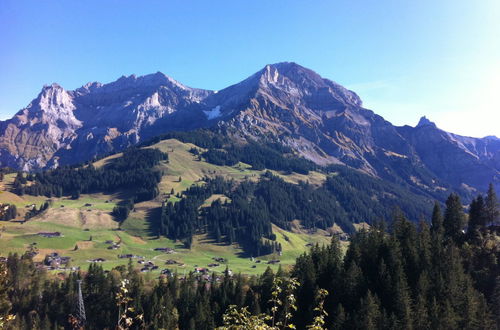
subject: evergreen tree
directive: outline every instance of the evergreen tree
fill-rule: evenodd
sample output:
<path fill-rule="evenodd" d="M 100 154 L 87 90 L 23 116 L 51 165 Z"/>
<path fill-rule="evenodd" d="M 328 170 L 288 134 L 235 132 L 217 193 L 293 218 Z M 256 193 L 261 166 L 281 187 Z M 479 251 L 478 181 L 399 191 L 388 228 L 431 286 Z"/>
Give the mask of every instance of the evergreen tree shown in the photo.
<path fill-rule="evenodd" d="M 484 201 L 480 194 L 477 198 L 473 199 L 470 205 L 468 226 L 467 237 L 470 239 L 477 238 L 480 230 L 484 227 L 487 221 L 487 218 Z"/>
<path fill-rule="evenodd" d="M 0 262 L 0 318 L 5 319 L 9 313 L 12 305 L 9 299 L 8 293 L 9 289 L 8 277 L 6 264 L 2 262 L 1 264 Z"/>
<path fill-rule="evenodd" d="M 495 319 L 497 326 L 499 326 L 500 328 L 500 275 L 498 275 L 495 280 L 495 285 L 492 300 L 492 308 L 491 312 Z"/>
<path fill-rule="evenodd" d="M 365 297 L 361 299 L 360 303 L 359 316 L 359 323 L 357 328 L 370 330 L 377 329 L 381 329 L 381 315 L 379 303 L 377 298 L 373 296 L 369 289 Z"/>
<path fill-rule="evenodd" d="M 431 328 L 429 317 L 429 312 L 427 308 L 427 302 L 424 294 L 420 293 L 419 294 L 416 300 L 414 313 L 413 314 L 413 328 L 417 330 L 423 330 Z"/>
<path fill-rule="evenodd" d="M 498 224 L 499 217 L 500 215 L 500 207 L 495 190 L 494 189 L 493 184 L 490 183 L 485 202 L 486 223 L 489 224 Z"/>
<path fill-rule="evenodd" d="M 333 317 L 334 321 L 333 322 L 333 329 L 342 329 L 347 328 L 348 317 L 346 314 L 345 310 L 342 305 L 343 304 L 338 304 L 334 314 Z"/>
<path fill-rule="evenodd" d="M 456 242 L 460 242 L 463 236 L 463 230 L 465 219 L 462 204 L 458 195 L 452 192 L 446 201 L 446 207 L 444 219 L 443 223 L 445 235 Z"/>
<path fill-rule="evenodd" d="M 419 281 L 422 276 L 422 273 L 431 268 L 432 260 L 432 241 L 431 236 L 430 229 L 427 223 L 421 220 L 420 225 L 420 230 L 418 234 L 418 246 L 417 250 L 418 258 L 418 265 Z M 427 276 L 429 275 L 425 274 Z"/>
<path fill-rule="evenodd" d="M 47 276 L 45 270 L 34 265 L 30 252 L 22 256 L 10 255 L 5 263 L 0 261 L 0 267 L 7 267 L 7 276 L 0 277 L 0 315 L 9 312 L 18 315 L 10 326 L 14 329 L 57 328 L 67 326 L 68 315 L 72 314 L 77 291 L 77 279 L 84 278 L 82 287 L 87 313 L 87 328 L 92 329 L 112 328 L 117 322 L 118 309 L 115 298 L 126 282 L 128 304 L 127 315 L 133 318 L 142 315 L 143 325 L 135 324 L 131 328 L 166 329 L 212 329 L 223 324 L 223 316 L 230 306 L 247 307 L 247 311 L 239 316 L 265 324 L 260 313 L 271 315 L 273 304 L 268 301 L 278 298 L 281 302 L 276 313 L 276 320 L 283 320 L 286 308 L 293 314 L 292 323 L 302 330 L 310 325 L 318 314 L 314 310 L 315 292 L 324 289 L 332 293 L 324 301 L 324 308 L 330 315 L 325 315 L 323 329 L 495 329 L 500 313 L 500 283 L 497 247 L 493 243 L 497 238 L 496 233 L 486 227 L 480 239 L 457 244 L 452 240 L 443 240 L 439 208 L 435 209 L 432 228 L 422 221 L 418 228 L 399 213 L 394 220 L 391 233 L 386 233 L 384 224 L 374 224 L 370 230 L 354 233 L 344 256 L 338 241 L 334 238 L 329 246 L 313 246 L 309 252 L 298 257 L 291 273 L 281 267 L 276 274 L 268 267 L 262 276 L 229 276 L 228 271 L 222 276 L 212 275 L 211 280 L 197 274 L 188 274 L 181 279 L 176 275 L 162 277 L 158 280 L 135 270 L 136 263 L 129 260 L 129 266 L 118 266 L 106 273 L 100 265 L 91 264 L 86 273 L 74 272 L 62 277 Z M 273 296 L 276 282 L 288 283 L 290 278 L 295 278 L 300 286 L 292 290 L 282 284 L 282 290 Z M 171 210 L 180 203 L 164 205 L 163 212 L 167 226 Z M 201 203 L 215 192 L 197 188 Z M 232 204 L 215 203 L 212 211 L 215 215 Z M 195 210 L 194 214 L 200 215 L 198 202 L 188 201 L 191 205 L 183 210 Z M 235 218 L 234 226 L 236 239 L 241 238 L 238 227 L 241 219 Z M 229 228 L 221 223 L 219 229 L 223 237 L 229 234 Z M 272 247 L 277 245 L 270 237 L 263 239 Z M 203 223 L 196 228 L 208 227 L 215 224 Z M 294 313 L 292 305 L 297 305 L 298 311 Z M 255 189 L 253 184 L 242 189 Z M 183 231 L 195 230 L 187 226 Z"/>
<path fill-rule="evenodd" d="M 441 236 L 444 232 L 443 222 L 443 217 L 439 203 L 436 200 L 433 209 L 431 223 L 431 230 L 434 236 L 437 237 Z"/>

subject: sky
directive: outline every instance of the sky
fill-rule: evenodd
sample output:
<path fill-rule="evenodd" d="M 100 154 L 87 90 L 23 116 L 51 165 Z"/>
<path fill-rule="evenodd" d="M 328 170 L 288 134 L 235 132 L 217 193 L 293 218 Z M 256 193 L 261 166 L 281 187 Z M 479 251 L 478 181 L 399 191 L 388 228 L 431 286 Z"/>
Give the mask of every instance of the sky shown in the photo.
<path fill-rule="evenodd" d="M 68 90 L 77 88 L 90 81 L 111 82 L 123 75 L 141 75 L 160 71 L 189 86 L 217 90 L 238 82 L 271 63 L 293 61 L 345 86 L 359 94 L 365 106 L 396 125 L 416 125 L 420 117 L 425 115 L 442 129 L 467 136 L 500 135 L 500 0 L 311 0 L 222 0 L 202 1 L 180 0 L 88 0 L 84 1 L 40 0 L 1 0 L 0 5 L 0 120 L 9 118 L 35 98 L 44 84 L 56 82 Z"/>

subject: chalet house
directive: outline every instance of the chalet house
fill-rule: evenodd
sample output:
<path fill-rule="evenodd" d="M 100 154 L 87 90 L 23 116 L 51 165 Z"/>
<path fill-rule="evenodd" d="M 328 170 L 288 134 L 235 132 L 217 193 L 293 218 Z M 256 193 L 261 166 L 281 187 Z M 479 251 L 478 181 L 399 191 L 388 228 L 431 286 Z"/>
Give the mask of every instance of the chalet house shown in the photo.
<path fill-rule="evenodd" d="M 199 273 L 204 274 L 208 273 L 208 269 L 207 269 L 203 267 L 195 267 L 194 270 L 195 273 Z"/>
<path fill-rule="evenodd" d="M 44 265 L 49 267 L 51 269 L 58 269 L 62 267 L 60 266 L 66 266 L 69 262 L 71 258 L 67 256 L 61 256 L 56 252 L 54 252 L 47 255 L 46 256 L 44 260 Z"/>
<path fill-rule="evenodd" d="M 123 259 L 129 258 L 133 258 L 135 256 L 132 254 L 121 254 L 123 255 L 118 255 L 118 258 Z"/>

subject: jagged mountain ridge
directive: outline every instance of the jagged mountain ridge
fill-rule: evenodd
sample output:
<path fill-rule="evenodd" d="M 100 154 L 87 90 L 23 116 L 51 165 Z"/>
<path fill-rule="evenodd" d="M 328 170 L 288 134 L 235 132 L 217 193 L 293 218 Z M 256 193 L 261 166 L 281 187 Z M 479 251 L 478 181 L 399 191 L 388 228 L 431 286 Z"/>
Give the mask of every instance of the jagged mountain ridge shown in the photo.
<path fill-rule="evenodd" d="M 217 92 L 190 88 L 161 73 L 137 77 L 133 75 L 108 84 L 90 83 L 73 91 L 67 91 L 57 84 L 44 87 L 38 97 L 11 119 L 0 123 L 0 165 L 31 170 L 81 162 L 102 154 L 120 150 L 156 135 L 174 130 L 186 130 L 209 127 L 242 142 L 249 139 L 279 142 L 290 147 L 302 156 L 320 164 L 345 164 L 382 178 L 435 190 L 446 184 L 462 188 L 484 190 L 488 182 L 495 182 L 498 188 L 500 177 L 500 140 L 494 137 L 470 138 L 444 132 L 424 118 L 416 127 L 396 127 L 372 111 L 364 108 L 357 94 L 297 64 L 285 62 L 267 66 L 243 81 Z"/>
<path fill-rule="evenodd" d="M 120 150 L 141 140 L 143 131 L 152 126 L 158 119 L 170 115 L 179 109 L 187 107 L 193 103 L 199 102 L 213 92 L 187 87 L 161 73 L 157 73 L 141 77 L 132 76 L 122 77 L 116 81 L 108 84 L 90 83 L 73 91 L 67 91 L 57 84 L 45 86 L 40 93 L 26 108 L 21 110 L 11 119 L 0 123 L 0 160 L 2 165 L 28 170 L 49 167 L 55 167 L 59 164 L 77 163 L 101 154 Z"/>

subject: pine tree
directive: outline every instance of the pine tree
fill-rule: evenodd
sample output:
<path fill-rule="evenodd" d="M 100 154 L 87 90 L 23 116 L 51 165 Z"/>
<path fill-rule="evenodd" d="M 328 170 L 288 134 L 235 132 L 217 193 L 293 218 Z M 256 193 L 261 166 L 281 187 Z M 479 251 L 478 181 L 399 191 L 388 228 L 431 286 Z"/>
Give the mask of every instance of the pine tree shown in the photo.
<path fill-rule="evenodd" d="M 486 220 L 487 224 L 497 224 L 499 220 L 500 214 L 500 207 L 498 199 L 496 193 L 494 189 L 493 184 L 490 183 L 485 202 L 485 204 Z"/>
<path fill-rule="evenodd" d="M 247 306 L 249 311 L 252 315 L 259 315 L 261 312 L 259 301 L 259 297 L 252 288 L 249 288 L 246 293 L 244 306 Z"/>
<path fill-rule="evenodd" d="M 454 311 L 452 306 L 449 300 L 445 300 L 442 304 L 441 310 L 438 322 L 437 321 L 438 327 L 432 329 L 459 329 L 458 324 L 458 317 Z"/>
<path fill-rule="evenodd" d="M 362 329 L 370 330 L 379 329 L 380 325 L 381 317 L 380 306 L 377 297 L 372 295 L 369 289 L 365 297 L 361 299 L 360 305 L 359 316 L 359 324 L 357 328 Z"/>
<path fill-rule="evenodd" d="M 494 317 L 498 327 L 500 328 L 500 275 L 498 275 L 495 280 L 495 286 L 492 298 L 492 305 L 491 309 L 492 314 Z"/>
<path fill-rule="evenodd" d="M 433 298 L 429 301 L 428 308 L 428 317 L 430 325 L 429 329 L 437 329 L 439 328 L 440 314 L 439 307 L 437 303 L 436 297 L 431 297 Z"/>
<path fill-rule="evenodd" d="M 446 202 L 446 207 L 444 219 L 443 224 L 445 232 L 445 236 L 451 238 L 456 242 L 460 242 L 463 235 L 462 231 L 464 226 L 465 219 L 463 211 L 462 204 L 458 195 L 454 193 L 451 193 Z"/>
<path fill-rule="evenodd" d="M 414 312 L 412 316 L 413 318 L 413 325 L 414 329 L 419 330 L 431 329 L 429 317 L 429 313 L 427 307 L 427 303 L 424 294 L 420 293 L 416 300 Z"/>
<path fill-rule="evenodd" d="M 432 259 L 432 242 L 431 238 L 430 229 L 428 225 L 425 221 L 420 221 L 420 230 L 418 236 L 418 260 L 420 276 L 423 271 L 427 270 L 431 267 Z"/>
<path fill-rule="evenodd" d="M 260 301 L 261 305 L 261 311 L 268 313 L 270 308 L 269 303 L 271 296 L 275 276 L 273 270 L 268 266 L 264 272 L 259 279 L 259 284 L 261 297 Z"/>
<path fill-rule="evenodd" d="M 395 283 L 394 284 L 394 307 L 395 313 L 402 328 L 407 329 L 411 329 L 412 323 L 412 303 L 410 294 L 408 286 L 406 280 L 404 272 L 396 270 L 396 274 L 394 276 Z"/>
<path fill-rule="evenodd" d="M 465 329 L 479 329 L 480 320 L 478 318 L 478 308 L 480 304 L 479 300 L 471 284 L 466 280 L 465 287 L 462 292 L 463 296 L 461 303 L 459 307 L 459 313 L 461 320 L 460 324 L 460 328 Z"/>
<path fill-rule="evenodd" d="M 443 221 L 443 217 L 439 203 L 436 200 L 433 208 L 431 224 L 431 231 L 433 234 L 434 238 L 441 236 L 444 232 Z"/>
<path fill-rule="evenodd" d="M 8 292 L 10 288 L 8 281 L 8 277 L 6 264 L 2 262 L 0 264 L 0 318 L 4 318 L 8 315 L 12 305 L 8 297 Z"/>
<path fill-rule="evenodd" d="M 468 226 L 467 237 L 469 239 L 473 239 L 479 237 L 479 231 L 486 225 L 487 219 L 484 201 L 482 196 L 480 194 L 477 198 L 473 199 L 470 205 Z"/>
<path fill-rule="evenodd" d="M 294 275 L 298 280 L 300 284 L 297 291 L 297 295 L 301 297 L 297 304 L 298 307 L 301 313 L 297 314 L 293 322 L 300 328 L 304 328 L 313 317 L 313 307 L 311 303 L 314 299 L 317 280 L 317 271 L 311 256 L 305 256 L 302 258 L 298 258 L 297 261 Z M 314 247 L 310 254 L 314 254 Z"/>
<path fill-rule="evenodd" d="M 52 327 L 51 323 L 47 315 L 42 319 L 41 328 L 42 329 L 51 329 Z"/>
<path fill-rule="evenodd" d="M 333 316 L 333 329 L 344 329 L 345 326 L 346 328 L 348 318 L 346 314 L 345 310 L 342 304 L 338 304 L 335 310 L 335 312 Z"/>

